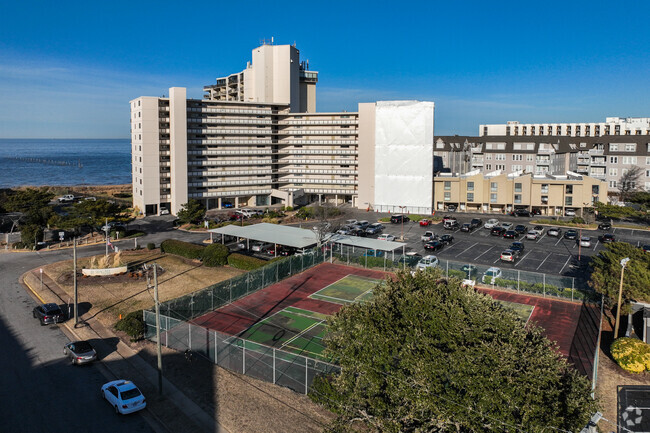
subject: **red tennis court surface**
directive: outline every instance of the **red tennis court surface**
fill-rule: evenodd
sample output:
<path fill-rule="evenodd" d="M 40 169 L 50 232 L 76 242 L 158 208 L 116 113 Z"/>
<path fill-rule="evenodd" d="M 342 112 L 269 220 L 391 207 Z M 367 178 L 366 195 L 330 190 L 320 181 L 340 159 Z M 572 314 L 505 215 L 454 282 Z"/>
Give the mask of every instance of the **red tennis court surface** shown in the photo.
<path fill-rule="evenodd" d="M 302 273 L 295 275 L 194 320 L 193 324 L 232 335 L 237 335 L 261 320 L 289 306 L 324 314 L 330 315 L 342 308 L 340 304 L 309 298 L 310 295 L 348 275 L 357 275 L 371 278 L 382 279 L 395 274 L 328 263 L 323 263 Z M 558 344 L 560 353 L 566 357 L 584 374 L 591 376 L 591 365 L 597 338 L 599 312 L 593 308 L 577 303 L 519 293 L 482 288 L 477 288 L 479 292 L 490 295 L 495 299 L 535 306 L 530 320 L 543 328 L 547 337 Z"/>

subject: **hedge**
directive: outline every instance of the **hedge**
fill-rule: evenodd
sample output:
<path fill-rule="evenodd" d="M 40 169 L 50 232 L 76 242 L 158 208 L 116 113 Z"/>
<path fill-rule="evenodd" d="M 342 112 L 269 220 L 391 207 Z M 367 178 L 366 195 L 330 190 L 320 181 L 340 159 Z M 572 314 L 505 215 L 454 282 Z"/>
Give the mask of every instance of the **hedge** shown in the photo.
<path fill-rule="evenodd" d="M 201 259 L 203 254 L 205 247 L 187 242 L 176 240 L 169 239 L 161 242 L 161 252 L 178 255 L 186 258 L 193 259 Z"/>
<path fill-rule="evenodd" d="M 220 244 L 216 243 L 208 246 L 204 248 L 202 255 L 203 263 L 205 266 L 212 267 L 221 266 L 225 265 L 228 261 L 229 250 L 227 246 Z"/>
<path fill-rule="evenodd" d="M 620 367 L 629 372 L 636 373 L 642 373 L 650 368 L 650 346 L 637 338 L 622 337 L 615 340 L 611 346 L 611 353 L 614 360 L 618 363 Z"/>
<path fill-rule="evenodd" d="M 138 310 L 128 314 L 123 318 L 118 321 L 115 326 L 115 329 L 119 330 L 124 332 L 131 337 L 131 341 L 136 341 L 141 340 L 144 336 L 144 330 L 145 328 L 143 318 L 143 310 Z"/>
<path fill-rule="evenodd" d="M 229 265 L 235 268 L 246 270 L 253 270 L 263 266 L 269 262 L 257 258 L 237 253 L 232 253 L 227 257 L 227 261 Z"/>

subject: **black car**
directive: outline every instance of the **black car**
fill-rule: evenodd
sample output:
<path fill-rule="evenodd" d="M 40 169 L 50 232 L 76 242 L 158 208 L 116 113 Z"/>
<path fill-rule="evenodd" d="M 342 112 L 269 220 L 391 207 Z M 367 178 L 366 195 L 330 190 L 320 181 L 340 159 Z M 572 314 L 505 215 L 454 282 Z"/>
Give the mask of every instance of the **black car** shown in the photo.
<path fill-rule="evenodd" d="M 530 217 L 531 215 L 530 211 L 529 211 L 526 209 L 517 209 L 514 211 L 514 215 L 516 216 L 525 217 Z"/>
<path fill-rule="evenodd" d="M 394 224 L 406 222 L 410 221 L 409 217 L 405 215 L 400 214 L 396 214 L 391 216 L 390 222 Z"/>
<path fill-rule="evenodd" d="M 600 224 L 599 223 L 598 228 L 599 230 L 608 231 L 612 229 L 611 223 L 605 222 Z"/>
<path fill-rule="evenodd" d="M 443 224 L 443 228 L 447 230 L 455 230 L 459 229 L 459 226 L 457 221 L 455 220 L 452 220 L 448 221 Z"/>
<path fill-rule="evenodd" d="M 503 235 L 504 238 L 512 239 L 516 239 L 519 237 L 519 233 L 515 230 L 507 230 Z"/>
<path fill-rule="evenodd" d="M 565 232 L 564 237 L 566 239 L 573 240 L 577 239 L 578 235 L 578 231 L 577 231 L 573 229 L 570 229 Z"/>
<path fill-rule="evenodd" d="M 514 227 L 514 229 L 515 231 L 520 234 L 524 234 L 528 232 L 528 230 L 527 226 L 523 225 L 518 225 Z"/>
<path fill-rule="evenodd" d="M 460 231 L 467 232 L 471 232 L 475 229 L 474 228 L 470 223 L 465 223 L 460 227 Z"/>
<path fill-rule="evenodd" d="M 491 229 L 491 235 L 496 236 L 503 236 L 506 232 L 507 231 L 504 227 L 498 226 L 495 227 Z"/>
<path fill-rule="evenodd" d="M 365 230 L 367 234 L 380 234 L 384 227 L 381 223 L 373 223 L 368 226 Z"/>
<path fill-rule="evenodd" d="M 449 206 L 448 204 L 447 210 L 451 212 L 455 212 L 457 209 L 456 205 L 450 204 Z"/>
<path fill-rule="evenodd" d="M 470 225 L 474 228 L 478 228 L 482 226 L 482 220 L 478 218 L 475 218 L 471 220 Z"/>
<path fill-rule="evenodd" d="M 442 242 L 435 240 L 437 241 L 432 241 L 424 244 L 424 249 L 426 250 L 437 251 L 443 248 L 444 244 Z"/>
<path fill-rule="evenodd" d="M 642 250 L 643 248 L 643 251 L 647 253 L 648 252 L 650 252 L 650 245 L 643 245 Z"/>
<path fill-rule="evenodd" d="M 454 239 L 452 235 L 444 234 L 446 235 L 442 235 L 438 240 L 446 245 L 452 244 Z"/>
<path fill-rule="evenodd" d="M 599 241 L 602 243 L 608 243 L 615 242 L 616 240 L 614 235 L 610 233 L 607 233 L 599 237 Z"/>
<path fill-rule="evenodd" d="M 523 252 L 524 248 L 525 248 L 524 243 L 520 242 L 514 242 L 510 245 L 509 249 L 513 251 L 516 251 L 520 253 Z"/>
<path fill-rule="evenodd" d="M 65 321 L 65 316 L 60 308 L 57 304 L 53 303 L 48 303 L 35 307 L 33 310 L 33 317 L 38 318 L 42 326 L 48 324 L 52 324 L 61 323 Z"/>
<path fill-rule="evenodd" d="M 354 227 L 350 229 L 348 234 L 352 236 L 362 237 L 366 237 L 367 235 L 366 231 L 364 229 L 354 226 L 356 227 Z"/>

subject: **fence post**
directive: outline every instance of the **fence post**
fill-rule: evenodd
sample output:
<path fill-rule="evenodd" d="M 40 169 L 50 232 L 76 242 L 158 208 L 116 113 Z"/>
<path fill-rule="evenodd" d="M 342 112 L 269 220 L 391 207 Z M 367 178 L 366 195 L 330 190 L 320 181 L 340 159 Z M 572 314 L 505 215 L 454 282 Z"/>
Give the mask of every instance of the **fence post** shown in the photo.
<path fill-rule="evenodd" d="M 215 365 L 218 365 L 218 342 L 217 331 L 214 331 L 214 349 Z"/>
<path fill-rule="evenodd" d="M 331 244 L 330 247 L 330 263 L 333 263 L 333 254 L 334 244 Z"/>
<path fill-rule="evenodd" d="M 292 273 L 292 258 L 290 255 L 287 260 L 289 261 L 290 267 L 289 276 L 290 276 L 294 275 Z"/>
<path fill-rule="evenodd" d="M 232 279 L 230 279 L 229 282 L 229 298 L 231 304 L 232 302 Z"/>
<path fill-rule="evenodd" d="M 545 274 L 543 274 L 543 294 L 545 298 Z"/>
<path fill-rule="evenodd" d="M 213 289 L 210 291 L 211 295 L 211 311 L 215 310 L 214 309 L 214 289 Z"/>
<path fill-rule="evenodd" d="M 365 266 L 363 267 L 367 268 L 368 267 L 367 264 L 367 257 L 368 259 L 367 253 L 367 249 L 366 252 L 364 256 L 365 258 Z"/>
<path fill-rule="evenodd" d="M 520 270 L 518 270 L 517 281 L 517 290 L 519 293 L 520 289 Z"/>
<path fill-rule="evenodd" d="M 169 317 L 167 316 L 165 316 L 166 322 L 165 343 L 165 346 L 168 347 L 169 347 L 168 344 L 169 326 Z"/>
<path fill-rule="evenodd" d="M 277 383 L 276 382 L 276 349 L 277 348 L 273 347 L 273 384 Z"/>
<path fill-rule="evenodd" d="M 192 348 L 191 341 L 191 325 L 188 321 L 188 348 L 191 352 L 191 346 Z"/>
<path fill-rule="evenodd" d="M 347 248 L 347 265 L 351 264 L 350 263 L 350 256 L 349 258 L 350 253 L 349 246 Z"/>
<path fill-rule="evenodd" d="M 242 374 L 245 374 L 245 364 L 246 366 L 245 360 L 246 356 L 245 349 L 245 340 L 242 339 Z"/>
<path fill-rule="evenodd" d="M 307 357 L 303 357 L 305 358 L 305 395 L 309 394 L 308 393 L 308 359 Z"/>
<path fill-rule="evenodd" d="M 247 293 L 250 293 L 250 273 L 247 273 L 246 275 L 247 289 Z"/>
<path fill-rule="evenodd" d="M 446 260 L 446 277 L 449 278 L 449 260 Z"/>
<path fill-rule="evenodd" d="M 386 271 L 386 253 L 384 256 L 383 266 L 383 270 Z"/>
<path fill-rule="evenodd" d="M 572 295 L 572 302 L 574 299 L 574 282 L 575 280 L 572 276 L 572 293 L 571 291 Z"/>

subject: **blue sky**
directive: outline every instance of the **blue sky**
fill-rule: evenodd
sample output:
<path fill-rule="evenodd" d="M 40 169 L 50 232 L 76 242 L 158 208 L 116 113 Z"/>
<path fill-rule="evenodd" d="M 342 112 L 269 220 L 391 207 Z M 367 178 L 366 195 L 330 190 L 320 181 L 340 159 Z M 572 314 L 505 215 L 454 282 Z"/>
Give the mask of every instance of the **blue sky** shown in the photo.
<path fill-rule="evenodd" d="M 524 122 L 603 121 L 606 116 L 650 117 L 650 33 L 648 29 L 650 2 L 558 1 L 533 2 L 439 1 L 371 1 L 271 2 L 267 1 L 211 2 L 50 2 L 4 2 L 0 7 L 0 138 L 127 138 L 129 134 L 129 99 L 167 94 L 170 86 L 188 87 L 188 96 L 201 98 L 203 85 L 214 83 L 215 78 L 242 70 L 260 40 L 274 38 L 276 44 L 296 44 L 312 69 L 320 72 L 317 93 L 317 111 L 356 111 L 358 102 L 397 99 L 433 100 L 436 104 L 435 134 L 478 134 L 478 124 L 518 120 Z"/>

